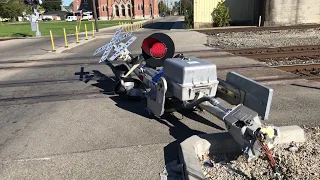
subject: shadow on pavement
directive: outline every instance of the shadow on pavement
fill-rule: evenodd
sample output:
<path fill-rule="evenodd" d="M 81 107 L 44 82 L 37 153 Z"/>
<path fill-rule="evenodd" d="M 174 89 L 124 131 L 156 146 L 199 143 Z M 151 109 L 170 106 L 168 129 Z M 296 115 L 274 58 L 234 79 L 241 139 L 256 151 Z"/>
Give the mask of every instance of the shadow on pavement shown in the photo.
<path fill-rule="evenodd" d="M 192 129 L 183 123 L 179 118 L 172 114 L 165 114 L 162 118 L 164 119 L 156 119 L 156 121 L 169 127 L 169 132 L 172 137 L 176 140 L 167 145 L 164 149 L 164 154 L 165 164 L 167 164 L 175 160 L 179 160 L 179 146 L 181 142 L 194 135 L 205 134 L 207 133 L 200 131 Z M 180 114 L 185 117 L 204 124 L 212 127 L 219 130 L 224 130 L 223 128 L 215 124 L 199 115 L 192 111 L 188 111 L 184 110 L 185 111 L 179 111 Z"/>
<path fill-rule="evenodd" d="M 308 86 L 296 84 L 290 84 L 294 86 L 308 88 L 313 89 L 320 90 L 320 88 L 316 87 Z"/>
<path fill-rule="evenodd" d="M 175 22 L 159 22 L 149 23 L 144 25 L 143 28 L 148 29 L 159 29 L 163 30 L 178 29 L 184 29 L 184 25 L 183 27 L 184 22 L 182 21 L 179 21 Z"/>
<path fill-rule="evenodd" d="M 93 80 L 97 82 L 92 84 L 91 85 L 101 89 L 101 93 L 111 95 L 109 94 L 113 94 L 114 96 L 113 88 L 116 82 L 114 81 L 115 77 L 111 77 L 107 76 L 99 71 L 95 70 L 91 71 L 93 72 L 88 72 L 84 70 L 84 67 L 81 67 L 79 72 L 76 72 L 73 74 L 79 77 L 79 81 L 83 81 L 84 83 L 88 83 Z"/>
<path fill-rule="evenodd" d="M 32 37 L 32 35 L 23 33 L 15 33 L 11 35 L 14 37 Z"/>
<path fill-rule="evenodd" d="M 181 142 L 193 135 L 205 134 L 205 132 L 200 131 L 192 129 L 182 122 L 182 118 L 187 118 L 192 120 L 206 125 L 219 130 L 225 130 L 221 127 L 192 111 L 188 110 L 182 110 L 176 113 L 169 113 L 164 115 L 160 118 L 157 118 L 149 114 L 149 113 L 146 109 L 146 100 L 131 100 L 124 97 L 118 96 L 113 96 L 109 98 L 116 102 L 116 106 L 120 108 L 136 114 L 149 119 L 154 120 L 163 125 L 167 126 L 169 129 L 169 134 L 176 140 L 168 145 L 164 149 L 164 155 L 165 163 L 168 164 L 168 163 L 178 159 L 179 145 Z M 94 70 L 93 73 L 85 72 L 82 66 L 80 72 L 74 73 L 80 76 L 79 79 L 87 83 L 93 79 L 97 82 L 91 85 L 102 89 L 102 92 L 108 92 L 112 91 L 116 81 L 102 73 L 98 71 Z M 181 118 L 177 117 L 176 114 L 181 114 Z"/>

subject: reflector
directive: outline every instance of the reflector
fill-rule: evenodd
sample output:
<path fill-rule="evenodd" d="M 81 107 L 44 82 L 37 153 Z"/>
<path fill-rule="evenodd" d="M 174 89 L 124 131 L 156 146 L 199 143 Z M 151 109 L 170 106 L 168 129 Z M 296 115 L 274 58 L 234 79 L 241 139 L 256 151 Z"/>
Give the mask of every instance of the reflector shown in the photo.
<path fill-rule="evenodd" d="M 150 51 L 151 56 L 153 56 L 155 58 L 161 58 L 165 56 L 167 49 L 166 51 L 166 47 L 163 43 L 157 42 L 156 43 L 152 45 L 152 47 Z"/>

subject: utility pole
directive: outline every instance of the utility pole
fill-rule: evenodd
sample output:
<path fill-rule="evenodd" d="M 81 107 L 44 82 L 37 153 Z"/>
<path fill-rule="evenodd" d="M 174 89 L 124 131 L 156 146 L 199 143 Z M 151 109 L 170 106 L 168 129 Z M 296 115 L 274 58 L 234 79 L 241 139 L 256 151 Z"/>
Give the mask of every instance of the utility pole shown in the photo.
<path fill-rule="evenodd" d="M 110 20 L 109 11 L 109 0 L 107 0 L 107 7 L 106 11 L 107 9 L 108 20 Z"/>
<path fill-rule="evenodd" d="M 92 0 L 93 6 L 94 16 L 95 22 L 95 26 L 96 32 L 99 32 L 97 20 L 97 14 L 96 10 L 97 8 L 96 7 L 95 0 Z"/>
<path fill-rule="evenodd" d="M 143 0 L 143 3 L 142 1 L 143 4 L 142 6 L 143 16 L 145 20 L 145 13 L 146 15 L 145 8 L 145 0 Z"/>
<path fill-rule="evenodd" d="M 181 0 L 179 1 L 180 3 L 179 7 L 180 9 L 180 14 L 179 12 L 180 16 L 182 15 L 181 12 L 182 14 L 181 9 Z"/>
<path fill-rule="evenodd" d="M 130 0 L 130 16 L 132 24 L 133 22 L 133 17 L 134 19 L 133 11 L 134 5 L 133 7 L 133 2 L 134 1 Z"/>
<path fill-rule="evenodd" d="M 154 0 L 152 0 L 152 19 L 154 19 L 154 6 L 155 8 L 154 4 Z"/>
<path fill-rule="evenodd" d="M 154 20 L 154 0 L 152 0 L 151 14 L 152 16 L 152 24 Z"/>

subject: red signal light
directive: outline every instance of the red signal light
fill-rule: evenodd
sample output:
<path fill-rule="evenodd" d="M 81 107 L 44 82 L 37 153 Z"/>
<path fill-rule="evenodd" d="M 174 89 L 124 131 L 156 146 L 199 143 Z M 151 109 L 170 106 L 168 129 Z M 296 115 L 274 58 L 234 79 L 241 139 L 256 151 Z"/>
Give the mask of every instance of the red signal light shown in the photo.
<path fill-rule="evenodd" d="M 149 38 L 144 39 L 144 40 L 142 44 L 142 49 L 145 53 L 154 58 L 160 58 L 164 57 L 167 51 L 167 49 L 164 43 L 163 43 L 157 39 L 149 37 Z"/>
<path fill-rule="evenodd" d="M 142 48 L 142 53 L 144 57 L 146 60 L 148 66 L 153 67 L 159 67 L 163 65 L 165 59 L 173 57 L 175 50 L 174 44 L 171 38 L 167 35 L 163 33 L 154 33 L 148 37 L 143 40 L 141 48 Z"/>
<path fill-rule="evenodd" d="M 156 43 L 152 45 L 150 52 L 151 55 L 155 58 L 161 58 L 165 56 L 166 52 L 166 47 L 163 43 L 157 42 Z"/>

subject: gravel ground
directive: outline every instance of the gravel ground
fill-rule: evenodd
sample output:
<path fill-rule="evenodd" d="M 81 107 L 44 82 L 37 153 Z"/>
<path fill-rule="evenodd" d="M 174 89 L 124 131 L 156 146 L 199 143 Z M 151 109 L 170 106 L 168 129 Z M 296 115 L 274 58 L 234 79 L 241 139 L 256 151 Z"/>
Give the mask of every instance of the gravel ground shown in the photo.
<path fill-rule="evenodd" d="M 286 58 L 282 58 L 280 59 L 275 60 L 271 59 L 267 59 L 263 60 L 267 65 L 272 66 L 290 65 L 301 64 L 305 64 L 320 63 L 320 59 L 315 59 L 305 60 L 294 58 L 292 59 L 291 57 L 290 59 Z"/>
<path fill-rule="evenodd" d="M 306 136 L 307 140 L 306 143 L 296 143 L 276 145 L 273 150 L 277 163 L 280 167 L 282 178 L 288 180 L 320 180 L 320 127 L 307 128 L 305 127 Z M 204 173 L 208 179 L 223 180 L 235 180 L 250 179 L 265 180 L 272 179 L 268 173 L 269 166 L 267 161 L 260 158 L 254 162 L 248 164 L 242 155 L 223 154 L 225 155 L 208 156 L 200 160 L 202 167 Z M 207 165 L 208 162 L 213 164 L 213 168 Z"/>
<path fill-rule="evenodd" d="M 217 47 L 223 49 L 230 49 L 247 48 L 270 47 L 292 46 L 305 45 L 316 45 L 320 44 L 320 28 L 311 28 L 309 29 L 304 29 L 300 30 L 296 29 L 287 30 L 269 31 L 247 32 L 238 32 L 220 33 L 208 36 L 208 40 L 207 44 L 212 47 Z"/>

